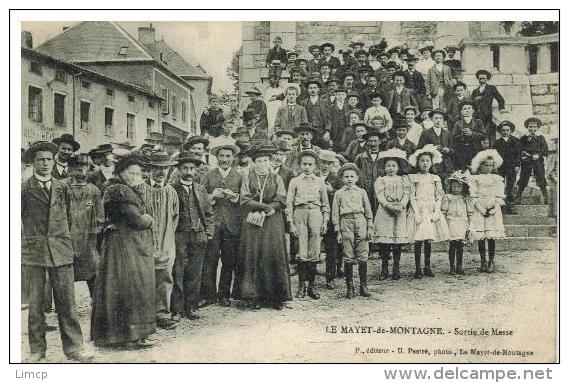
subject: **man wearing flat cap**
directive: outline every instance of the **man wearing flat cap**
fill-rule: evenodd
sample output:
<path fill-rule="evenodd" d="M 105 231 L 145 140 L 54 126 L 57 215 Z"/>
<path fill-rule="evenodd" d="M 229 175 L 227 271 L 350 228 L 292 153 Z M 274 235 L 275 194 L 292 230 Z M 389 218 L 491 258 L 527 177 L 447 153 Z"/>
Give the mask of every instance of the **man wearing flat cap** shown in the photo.
<path fill-rule="evenodd" d="M 490 72 L 486 70 L 478 70 L 475 75 L 479 85 L 471 94 L 471 99 L 474 101 L 475 117 L 479 118 L 485 125 L 487 137 L 492 147 L 496 139 L 496 127 L 493 121 L 493 114 L 492 112 L 494 99 L 497 101 L 500 113 L 505 113 L 505 100 L 495 86 L 487 83 L 492 77 Z"/>
<path fill-rule="evenodd" d="M 178 195 L 179 205 L 179 214 L 178 223 L 175 234 L 175 244 L 176 254 L 173 271 L 173 278 L 174 284 L 171 299 L 171 306 L 172 320 L 179 322 L 182 315 L 192 320 L 200 318 L 197 312 L 200 299 L 202 272 L 207 242 L 213 238 L 214 229 L 213 216 L 209 195 L 204 186 L 195 182 L 199 169 L 203 162 L 200 156 L 190 152 L 182 152 L 178 158 L 178 169 L 179 179 L 172 185 Z"/>
<path fill-rule="evenodd" d="M 221 145 L 211 149 L 211 154 L 217 158 L 218 168 L 206 173 L 202 180 L 202 184 L 209 195 L 214 215 L 213 220 L 214 227 L 213 240 L 208 242 L 203 269 L 201 296 L 207 303 L 212 303 L 218 300 L 222 306 L 230 306 L 231 287 L 236 273 L 238 251 L 242 217 L 239 200 L 241 184 L 241 176 L 233 165 L 240 151 L 236 145 Z M 220 258 L 222 265 L 219 284 L 216 284 L 218 264 Z"/>
<path fill-rule="evenodd" d="M 56 179 L 64 179 L 68 177 L 68 161 L 71 156 L 80 149 L 80 145 L 75 139 L 73 135 L 69 134 L 62 134 L 60 137 L 53 139 L 53 143 L 58 146 L 58 151 L 55 157 L 55 165 L 52 172 L 52 176 Z"/>
<path fill-rule="evenodd" d="M 64 183 L 52 176 L 54 157 L 58 151 L 57 145 L 44 141 L 33 143 L 24 154 L 25 161 L 33 165 L 34 175 L 22 183 L 21 196 L 22 242 L 22 265 L 25 269 L 29 285 L 28 335 L 31 353 L 28 362 L 37 363 L 45 360 L 47 347 L 46 338 L 46 325 L 44 311 L 44 293 L 46 285 L 46 274 L 53 282 L 53 290 L 60 327 L 60 333 L 64 352 L 68 359 L 89 363 L 93 358 L 83 352 L 83 338 L 75 303 L 74 276 L 73 263 L 75 255 L 70 234 L 70 194 L 68 186 Z"/>
<path fill-rule="evenodd" d="M 154 223 L 152 228 L 154 265 L 156 284 L 156 300 L 157 326 L 169 330 L 175 328 L 177 324 L 171 318 L 170 303 L 173 287 L 173 269 L 176 256 L 175 247 L 175 234 L 179 217 L 179 200 L 175 189 L 167 182 L 170 169 L 178 163 L 172 160 L 168 153 L 163 151 L 151 152 L 148 164 L 150 171 L 150 176 L 145 185 L 140 188 L 148 212 L 153 218 Z"/>

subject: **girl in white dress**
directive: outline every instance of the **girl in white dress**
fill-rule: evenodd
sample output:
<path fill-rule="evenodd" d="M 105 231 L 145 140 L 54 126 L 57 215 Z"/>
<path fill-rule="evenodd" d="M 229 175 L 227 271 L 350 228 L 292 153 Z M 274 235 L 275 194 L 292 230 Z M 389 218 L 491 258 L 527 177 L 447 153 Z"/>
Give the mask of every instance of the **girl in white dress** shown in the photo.
<path fill-rule="evenodd" d="M 441 206 L 444 193 L 440 177 L 430 173 L 431 166 L 442 162 L 442 155 L 433 144 L 427 144 L 409 157 L 409 163 L 417 170 L 417 174 L 410 175 L 410 207 L 408 215 L 408 224 L 409 236 L 414 240 L 415 270 L 415 278 L 422 278 L 423 274 L 429 277 L 435 277 L 430 266 L 431 242 L 439 242 L 448 240 L 449 232 L 447 224 L 441 213 Z M 424 265 L 423 272 L 421 272 L 421 252 L 424 244 Z"/>
<path fill-rule="evenodd" d="M 448 252 L 449 256 L 450 270 L 450 274 L 465 275 L 462 267 L 464 246 L 465 241 L 469 235 L 471 220 L 474 210 L 469 192 L 469 188 L 468 184 L 470 175 L 468 171 L 464 172 L 459 170 L 451 174 L 445 181 L 445 185 L 448 192 L 443 200 L 441 208 L 446 219 L 447 225 L 449 229 L 449 248 Z M 455 258 L 456 260 L 456 269 L 455 266 Z"/>
<path fill-rule="evenodd" d="M 267 106 L 268 134 L 269 138 L 273 137 L 274 131 L 274 126 L 277 113 L 280 107 L 283 106 L 284 94 L 284 89 L 280 86 L 280 82 L 278 78 L 271 78 L 269 81 L 270 85 L 264 93 L 263 99 Z"/>
<path fill-rule="evenodd" d="M 407 227 L 407 207 L 409 200 L 410 185 L 408 177 L 403 173 L 407 166 L 406 153 L 402 150 L 394 148 L 379 153 L 377 159 L 379 167 L 385 170 L 386 176 L 378 177 L 374 185 L 375 194 L 379 203 L 374 222 L 373 244 L 378 242 L 382 261 L 380 280 L 389 278 L 388 263 L 390 250 L 393 254 L 393 265 L 392 280 L 400 280 L 400 273 L 399 268 L 402 244 L 410 242 Z"/>
<path fill-rule="evenodd" d="M 495 267 L 494 263 L 495 249 L 495 238 L 505 238 L 505 231 L 501 209 L 505 204 L 505 188 L 504 179 L 496 173 L 504 161 L 495 149 L 488 149 L 480 152 L 474 157 L 471 163 L 471 170 L 474 174 L 471 179 L 471 194 L 474 199 L 474 212 L 472 224 L 474 238 L 478 240 L 478 247 L 481 260 L 480 267 L 480 271 L 492 273 Z M 486 262 L 486 241 L 488 244 L 488 265 Z"/>

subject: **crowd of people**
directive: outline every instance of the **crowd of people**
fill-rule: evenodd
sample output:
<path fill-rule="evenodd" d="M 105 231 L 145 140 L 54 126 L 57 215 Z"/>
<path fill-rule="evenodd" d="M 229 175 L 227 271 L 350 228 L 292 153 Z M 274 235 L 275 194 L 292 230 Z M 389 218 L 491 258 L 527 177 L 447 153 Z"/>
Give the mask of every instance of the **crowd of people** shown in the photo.
<path fill-rule="evenodd" d="M 255 311 L 267 306 L 279 310 L 292 298 L 291 273 L 299 275 L 295 298 L 319 299 L 316 267 L 325 253 L 325 289 L 335 289 L 339 278 L 345 279 L 346 299 L 355 298 L 354 269 L 357 265 L 360 296 L 368 297 L 368 257 L 374 251 L 381 259 L 380 280 L 401 278 L 400 263 L 403 246 L 412 243 L 415 260 L 414 278 L 434 277 L 430 262 L 432 242 L 448 242 L 449 271 L 463 276 L 464 244 L 478 241 L 481 273 L 495 271 L 496 240 L 505 236 L 501 209 L 519 201 L 532 173 L 548 203 L 547 180 L 557 183 L 557 173 L 545 174 L 544 160 L 548 155 L 547 142 L 538 132 L 541 121 L 533 116 L 524 121 L 528 134 L 518 139 L 512 135 L 517 126 L 505 119 L 495 126 L 491 110 L 494 101 L 505 111 L 505 101 L 491 81 L 491 73 L 483 68 L 476 73 L 479 85 L 469 96 L 454 48 L 436 49 L 427 41 L 416 53 L 405 46 L 388 48 L 385 41 L 366 50 L 358 40 L 337 59 L 333 43 L 310 46 L 311 60 L 299 59 L 299 51 L 285 51 L 278 36 L 267 56 L 270 78 L 268 90 L 249 89 L 250 104 L 241 112 L 237 95 L 231 97 L 225 110 L 214 95 L 200 119 L 201 133 L 184 140 L 152 134 L 139 149 L 125 144 L 105 143 L 86 153 L 70 133 L 49 141 L 38 141 L 23 150 L 22 219 L 22 263 L 28 290 L 30 361 L 43 361 L 47 350 L 45 312 L 55 303 L 64 352 L 71 359 L 87 362 L 94 358 L 82 350 L 83 337 L 75 307 L 74 281 L 86 281 L 92 298 L 91 339 L 96 346 L 134 349 L 156 345 L 156 327 L 174 330 L 182 319 L 198 320 L 200 307 L 215 304 L 231 306 L 237 299 Z M 281 88 L 283 69 L 289 71 L 290 81 Z M 370 54 L 378 59 L 369 63 Z"/>

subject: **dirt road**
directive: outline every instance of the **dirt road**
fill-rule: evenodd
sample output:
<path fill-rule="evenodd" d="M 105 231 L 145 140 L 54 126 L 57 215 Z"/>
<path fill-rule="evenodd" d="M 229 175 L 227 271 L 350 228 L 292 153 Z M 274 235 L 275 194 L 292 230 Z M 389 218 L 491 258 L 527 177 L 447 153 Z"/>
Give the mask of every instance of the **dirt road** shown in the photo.
<path fill-rule="evenodd" d="M 433 254 L 433 268 L 436 278 L 412 279 L 413 254 L 403 254 L 402 279 L 398 281 L 378 281 L 379 260 L 370 261 L 370 291 L 373 297 L 346 300 L 344 283 L 340 281 L 334 291 L 325 290 L 323 275 L 318 280 L 322 298 L 316 302 L 309 298 L 291 301 L 283 311 L 264 309 L 255 312 L 237 305 L 227 308 L 215 305 L 201 309 L 202 319 L 193 322 L 183 319 L 179 327 L 172 331 L 159 330 L 160 345 L 148 350 L 134 351 L 99 349 L 86 340 L 86 347 L 97 355 L 97 362 L 350 362 L 554 362 L 556 355 L 556 255 L 554 251 L 503 253 L 497 256 L 497 271 L 493 274 L 480 274 L 477 269 L 477 254 L 465 255 L 466 276 L 449 276 L 447 254 L 439 253 Z M 89 334 L 90 299 L 85 283 L 76 283 L 78 308 L 85 337 Z M 48 332 L 48 362 L 65 362 L 58 331 Z M 29 352 L 27 340 L 27 311 L 22 311 L 22 351 L 24 358 Z M 48 314 L 48 323 L 57 324 L 56 314 Z M 298 279 L 293 277 L 294 288 Z"/>

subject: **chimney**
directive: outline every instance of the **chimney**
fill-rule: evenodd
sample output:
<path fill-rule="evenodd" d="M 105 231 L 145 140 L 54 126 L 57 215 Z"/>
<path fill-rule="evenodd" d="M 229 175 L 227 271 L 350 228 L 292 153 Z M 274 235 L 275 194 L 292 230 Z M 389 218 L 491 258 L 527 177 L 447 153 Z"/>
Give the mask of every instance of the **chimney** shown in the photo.
<path fill-rule="evenodd" d="M 156 30 L 152 27 L 151 23 L 149 27 L 139 27 L 138 30 L 138 40 L 142 43 L 146 45 L 151 45 L 155 44 L 156 40 L 156 38 L 155 34 Z"/>
<path fill-rule="evenodd" d="M 33 49 L 33 41 L 31 32 L 27 31 L 22 31 L 21 34 L 21 46 L 24 47 L 31 49 Z"/>

